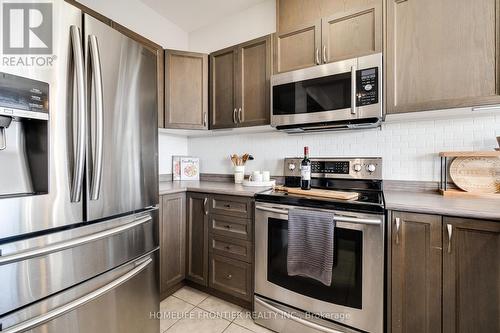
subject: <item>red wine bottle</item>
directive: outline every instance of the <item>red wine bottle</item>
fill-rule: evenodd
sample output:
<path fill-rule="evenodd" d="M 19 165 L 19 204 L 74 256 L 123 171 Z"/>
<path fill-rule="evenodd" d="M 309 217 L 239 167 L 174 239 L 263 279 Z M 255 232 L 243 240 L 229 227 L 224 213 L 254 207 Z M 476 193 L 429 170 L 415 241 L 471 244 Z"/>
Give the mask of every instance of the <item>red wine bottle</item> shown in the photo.
<path fill-rule="evenodd" d="M 304 158 L 301 162 L 301 189 L 304 190 L 310 190 L 311 188 L 311 162 L 308 156 L 309 156 L 309 151 L 308 146 L 304 147 Z"/>

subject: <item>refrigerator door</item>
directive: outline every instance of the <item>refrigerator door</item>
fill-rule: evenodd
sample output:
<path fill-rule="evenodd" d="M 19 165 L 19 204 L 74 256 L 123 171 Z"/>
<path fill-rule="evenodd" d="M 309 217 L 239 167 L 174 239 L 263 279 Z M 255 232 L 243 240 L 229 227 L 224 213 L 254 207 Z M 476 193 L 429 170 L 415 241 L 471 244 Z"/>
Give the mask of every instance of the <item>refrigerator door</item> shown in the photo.
<path fill-rule="evenodd" d="M 95 220 L 142 209 L 158 203 L 157 138 L 157 101 L 156 58 L 153 52 L 108 26 L 88 15 L 84 15 L 84 33 L 87 68 L 89 123 L 89 142 L 87 150 L 87 173 L 88 185 L 87 220 Z"/>
<path fill-rule="evenodd" d="M 0 318 L 5 314 L 71 287 L 137 258 L 158 247 L 158 210 L 154 209 L 139 213 L 46 235 L 13 242 L 0 245 L 0 282 Z"/>
<path fill-rule="evenodd" d="M 153 333 L 159 332 L 160 322 L 155 316 L 159 310 L 158 269 L 158 251 L 154 251 L 76 286 L 0 318 L 1 333 L 19 333 L 28 331 L 35 333 L 65 333 L 69 332 L 74 333 L 104 332 L 109 333 L 134 333 L 138 332 Z"/>
<path fill-rule="evenodd" d="M 78 198 L 78 190 L 83 184 L 83 163 L 81 169 L 77 168 L 77 144 L 79 136 L 84 150 L 84 131 L 78 135 L 76 120 L 80 113 L 77 100 L 84 101 L 83 66 L 77 81 L 75 73 L 78 58 L 83 61 L 83 47 L 79 50 L 75 48 L 81 40 L 81 28 L 82 14 L 80 10 L 63 1 L 53 1 L 53 30 L 53 66 L 40 66 L 36 65 L 24 66 L 8 66 L 0 63 L 0 71 L 49 83 L 48 158 L 48 194 L 0 198 L 0 243 L 11 237 L 76 223 L 83 221 L 83 209 L 82 198 Z M 13 181 L 22 182 L 21 178 Z M 74 34 L 70 32 L 72 26 Z M 2 172 L 7 170 L 0 168 Z"/>

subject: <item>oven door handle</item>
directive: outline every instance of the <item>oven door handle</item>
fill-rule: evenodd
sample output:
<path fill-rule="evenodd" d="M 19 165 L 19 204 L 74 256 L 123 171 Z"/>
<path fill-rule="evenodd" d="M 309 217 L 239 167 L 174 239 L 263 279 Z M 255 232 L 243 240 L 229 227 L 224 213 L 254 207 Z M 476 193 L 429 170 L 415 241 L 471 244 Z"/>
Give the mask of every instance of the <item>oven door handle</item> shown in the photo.
<path fill-rule="evenodd" d="M 303 319 L 295 316 L 292 314 L 284 311 L 272 305 L 265 302 L 257 297 L 254 298 L 256 303 L 268 309 L 277 313 L 281 316 L 285 318 L 289 319 L 298 323 L 314 330 L 327 333 L 341 333 L 341 331 L 331 329 Z"/>
<path fill-rule="evenodd" d="M 379 225 L 382 223 L 380 219 L 361 218 L 344 216 L 339 216 L 335 215 L 334 220 L 337 222 L 343 222 L 359 224 L 374 225 Z M 276 213 L 284 215 L 288 215 L 288 209 L 283 209 L 275 208 L 260 206 L 256 206 L 256 209 L 269 212 Z"/>

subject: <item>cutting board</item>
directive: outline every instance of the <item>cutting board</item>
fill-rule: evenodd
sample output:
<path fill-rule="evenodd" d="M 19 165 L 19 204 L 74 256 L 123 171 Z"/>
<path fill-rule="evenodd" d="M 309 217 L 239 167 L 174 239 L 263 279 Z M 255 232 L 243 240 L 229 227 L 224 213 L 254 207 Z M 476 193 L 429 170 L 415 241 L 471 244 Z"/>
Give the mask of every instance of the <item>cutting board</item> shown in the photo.
<path fill-rule="evenodd" d="M 465 191 L 479 193 L 487 193 L 491 194 L 500 192 L 500 157 L 491 157 L 475 156 L 473 157 L 458 157 L 454 159 L 450 166 L 450 176 L 456 186 Z"/>
<path fill-rule="evenodd" d="M 283 186 L 277 186 L 273 190 L 286 192 L 290 194 L 294 194 L 301 195 L 319 197 L 332 199 L 343 200 L 353 200 L 358 199 L 360 193 L 352 192 L 348 192 L 328 190 L 315 189 L 307 190 L 303 190 L 299 188 L 291 188 Z"/>

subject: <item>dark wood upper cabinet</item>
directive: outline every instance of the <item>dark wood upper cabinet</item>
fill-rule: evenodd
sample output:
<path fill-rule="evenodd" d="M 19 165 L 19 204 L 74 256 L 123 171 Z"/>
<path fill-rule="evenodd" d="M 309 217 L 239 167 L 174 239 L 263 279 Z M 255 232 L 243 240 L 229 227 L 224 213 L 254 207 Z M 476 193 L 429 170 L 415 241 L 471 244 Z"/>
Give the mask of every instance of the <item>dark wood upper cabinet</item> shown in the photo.
<path fill-rule="evenodd" d="M 274 52 L 274 73 L 280 73 L 356 57 L 382 52 L 383 37 L 382 30 L 382 0 L 277 0 L 277 31 L 275 35 Z"/>
<path fill-rule="evenodd" d="M 436 0 L 401 1 L 387 0 L 387 20 L 385 65 L 387 86 L 386 93 L 387 113 L 397 113 L 483 105 L 500 103 L 500 44 L 499 40 L 500 12 L 500 0 L 494 0 Z"/>
<path fill-rule="evenodd" d="M 165 128 L 196 129 L 208 129 L 208 54 L 169 50 L 165 50 Z"/>
<path fill-rule="evenodd" d="M 500 223 L 467 219 L 445 217 L 443 227 L 443 333 L 462 332 L 500 332 L 500 236 Z"/>
<path fill-rule="evenodd" d="M 270 118 L 269 114 L 271 62 L 271 36 L 266 36 L 239 45 L 221 50 L 210 54 L 210 95 L 211 121 L 210 128 L 215 129 L 243 127 L 270 124 Z"/>
<path fill-rule="evenodd" d="M 367 1 L 367 4 L 348 11 L 341 11 L 327 17 L 322 17 L 322 42 L 321 55 L 323 63 L 327 63 L 382 52 L 382 4 L 380 0 Z"/>
<path fill-rule="evenodd" d="M 171 289 L 184 280 L 186 266 L 185 262 L 186 254 L 186 216 L 185 193 L 176 193 L 178 194 L 165 195 L 161 197 L 160 217 L 160 291 L 163 300 Z"/>
<path fill-rule="evenodd" d="M 229 128 L 236 127 L 236 115 L 237 111 L 236 102 L 236 90 L 235 86 L 236 80 L 236 65 L 237 51 L 233 48 L 228 48 L 223 50 L 210 54 L 210 99 L 211 121 L 210 128 L 214 129 Z"/>
<path fill-rule="evenodd" d="M 392 276 L 391 281 L 391 323 L 392 333 L 403 332 L 441 332 L 441 283 L 442 243 L 441 232 L 442 220 L 441 216 L 397 212 L 392 212 L 391 259 Z"/>
<path fill-rule="evenodd" d="M 208 195 L 201 193 L 187 193 L 187 242 L 186 279 L 197 283 L 204 286 L 208 286 L 208 215 L 209 199 Z"/>
<path fill-rule="evenodd" d="M 238 114 L 238 126 L 243 127 L 270 124 L 270 78 L 272 70 L 271 67 L 271 35 L 242 44 L 238 48 L 236 87 L 237 87 L 236 104 L 239 105 Z"/>
<path fill-rule="evenodd" d="M 310 67 L 321 63 L 320 53 L 321 45 L 321 20 L 316 20 L 312 22 L 295 27 L 290 30 L 275 33 L 274 54 L 274 73 L 278 73 Z"/>

